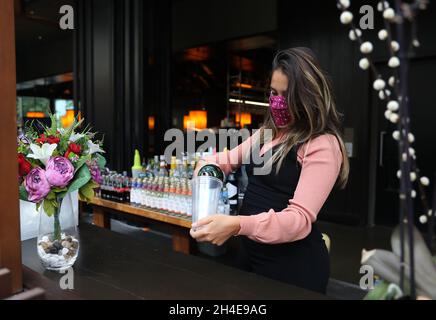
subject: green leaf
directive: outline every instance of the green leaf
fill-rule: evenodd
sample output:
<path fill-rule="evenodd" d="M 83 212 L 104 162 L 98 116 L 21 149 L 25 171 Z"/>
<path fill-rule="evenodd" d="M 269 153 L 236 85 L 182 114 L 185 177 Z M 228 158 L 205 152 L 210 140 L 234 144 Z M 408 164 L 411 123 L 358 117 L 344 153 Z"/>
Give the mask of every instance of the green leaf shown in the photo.
<path fill-rule="evenodd" d="M 91 155 L 88 155 L 81 157 L 77 162 L 75 165 L 75 172 L 77 172 L 86 162 L 87 161 L 91 159 Z"/>
<path fill-rule="evenodd" d="M 39 211 L 41 204 L 41 202 L 37 203 L 36 204 L 36 210 Z"/>
<path fill-rule="evenodd" d="M 55 200 L 56 198 L 55 192 L 52 190 L 47 194 L 46 199 L 51 200 Z"/>
<path fill-rule="evenodd" d="M 59 194 L 60 197 L 63 197 L 68 193 L 75 191 L 79 189 L 87 183 L 91 179 L 91 175 L 89 170 L 87 166 L 82 166 L 75 174 L 72 182 L 68 188 L 67 191 L 65 191 Z"/>
<path fill-rule="evenodd" d="M 26 201 L 28 201 L 28 195 L 27 191 L 23 185 L 20 185 L 19 188 L 19 199 Z"/>
<path fill-rule="evenodd" d="M 65 186 L 64 188 L 55 187 L 51 189 L 53 190 L 52 191 L 56 193 L 58 193 L 62 192 L 67 191 L 67 189 Z"/>
<path fill-rule="evenodd" d="M 366 296 L 365 295 L 364 300 L 385 300 L 387 295 L 388 291 L 389 284 L 388 283 L 384 281 L 380 281 L 380 283 L 375 286 L 374 289 L 370 290 Z"/>
<path fill-rule="evenodd" d="M 82 195 L 86 198 L 88 199 L 92 199 L 94 196 L 94 189 L 90 187 L 87 185 L 86 185 L 79 190 L 81 194 Z"/>
<path fill-rule="evenodd" d="M 104 169 L 106 165 L 106 161 L 105 157 L 98 153 L 95 154 L 95 159 L 97 163 L 98 167 L 99 165 L 100 170 L 103 170 Z"/>
<path fill-rule="evenodd" d="M 55 201 L 50 200 L 46 199 L 43 202 L 43 208 L 47 215 L 50 217 L 55 214 L 56 208 L 54 204 Z"/>

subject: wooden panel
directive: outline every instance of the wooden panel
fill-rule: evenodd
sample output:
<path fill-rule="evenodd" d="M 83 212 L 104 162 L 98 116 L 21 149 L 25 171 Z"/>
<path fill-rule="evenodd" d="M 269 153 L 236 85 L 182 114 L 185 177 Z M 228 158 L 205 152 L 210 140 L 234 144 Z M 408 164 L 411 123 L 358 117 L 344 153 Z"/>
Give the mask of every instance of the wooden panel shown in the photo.
<path fill-rule="evenodd" d="M 10 296 L 12 293 L 12 281 L 11 274 L 9 269 L 3 268 L 4 269 L 0 269 L 0 299 L 3 299 Z"/>
<path fill-rule="evenodd" d="M 16 134 L 17 133 L 16 120 L 16 100 L 15 47 L 14 12 L 14 0 L 2 0 L 0 3 L 0 37 L 1 41 L 0 50 L 0 95 L 1 99 L 0 134 L 2 138 L 2 143 L 0 155 L 0 175 L 2 179 L 0 186 L 0 259 L 2 266 L 11 270 L 12 274 L 12 283 L 13 293 L 22 290 L 21 251 L 19 212 L 17 168 Z"/>
<path fill-rule="evenodd" d="M 177 229 L 175 230 L 174 230 L 172 238 L 173 242 L 173 250 L 177 252 L 186 253 L 184 254 L 189 254 L 191 253 L 190 238 L 189 231 L 185 229 Z"/>
<path fill-rule="evenodd" d="M 110 229 L 111 225 L 110 224 L 110 217 L 108 213 L 105 213 L 104 208 L 103 208 L 99 206 L 94 206 L 93 209 L 93 224 L 100 227 L 108 229 Z"/>
<path fill-rule="evenodd" d="M 45 297 L 45 291 L 41 288 L 35 288 L 30 290 L 29 290 L 10 297 L 5 300 L 43 300 Z"/>
<path fill-rule="evenodd" d="M 171 216 L 167 214 L 161 213 L 157 211 L 150 210 L 136 207 L 126 204 L 114 202 L 95 197 L 91 202 L 92 205 L 99 206 L 109 209 L 122 212 L 144 217 L 155 220 L 182 227 L 190 229 L 191 227 L 191 221 L 177 217 Z"/>

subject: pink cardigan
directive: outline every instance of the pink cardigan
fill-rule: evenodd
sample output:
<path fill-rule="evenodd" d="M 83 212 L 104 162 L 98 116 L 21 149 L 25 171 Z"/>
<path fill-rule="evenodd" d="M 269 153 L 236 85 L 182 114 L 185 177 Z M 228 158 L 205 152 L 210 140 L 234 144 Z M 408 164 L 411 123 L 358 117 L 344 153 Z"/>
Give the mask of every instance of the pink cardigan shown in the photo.
<path fill-rule="evenodd" d="M 316 219 L 319 212 L 336 182 L 342 162 L 342 155 L 337 138 L 329 134 L 325 134 L 310 141 L 299 148 L 297 159 L 302 167 L 300 177 L 293 198 L 289 200 L 289 206 L 280 212 L 276 212 L 272 209 L 255 215 L 247 216 L 240 216 L 240 230 L 238 235 L 244 235 L 257 242 L 275 244 L 296 241 L 304 238 L 311 232 L 311 225 Z M 227 152 L 221 152 L 203 159 L 208 163 L 216 163 L 226 174 L 235 170 L 241 165 L 243 157 L 250 149 L 250 145 L 258 131 L 254 135 L 246 140 L 237 147 Z M 278 138 L 264 145 L 261 151 L 262 154 L 270 148 L 279 143 Z"/>

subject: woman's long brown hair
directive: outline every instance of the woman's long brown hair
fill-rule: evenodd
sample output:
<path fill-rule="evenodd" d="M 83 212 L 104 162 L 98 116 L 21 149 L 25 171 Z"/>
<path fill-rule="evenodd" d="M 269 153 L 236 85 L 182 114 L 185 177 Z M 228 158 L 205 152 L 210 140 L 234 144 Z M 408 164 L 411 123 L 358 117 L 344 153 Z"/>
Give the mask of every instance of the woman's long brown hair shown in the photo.
<path fill-rule="evenodd" d="M 273 163 L 277 162 L 277 172 L 282 164 L 284 159 L 290 150 L 296 145 L 308 142 L 312 139 L 323 134 L 331 134 L 335 136 L 339 143 L 342 154 L 342 163 L 337 182 L 338 186 L 345 187 L 348 179 L 349 169 L 349 164 L 347 154 L 340 129 L 341 123 L 340 118 L 340 114 L 337 110 L 332 94 L 331 84 L 325 73 L 321 68 L 311 49 L 300 47 L 280 51 L 276 55 L 272 64 L 272 72 L 279 70 L 287 76 L 288 80 L 287 101 L 293 120 L 286 128 L 280 128 L 281 143 L 276 152 L 272 158 Z M 271 129 L 273 133 L 273 138 L 278 136 L 279 130 L 275 125 L 270 112 L 268 112 L 264 124 L 261 129 Z"/>

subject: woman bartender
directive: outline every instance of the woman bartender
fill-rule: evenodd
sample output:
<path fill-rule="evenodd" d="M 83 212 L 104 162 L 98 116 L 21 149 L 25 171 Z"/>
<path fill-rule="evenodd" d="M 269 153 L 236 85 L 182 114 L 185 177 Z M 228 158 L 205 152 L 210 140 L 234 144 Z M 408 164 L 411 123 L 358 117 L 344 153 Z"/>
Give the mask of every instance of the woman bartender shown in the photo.
<path fill-rule="evenodd" d="M 191 230 L 191 236 L 201 242 L 205 241 L 220 245 L 232 236 L 239 236 L 241 240 L 240 264 L 244 269 L 275 279 L 315 291 L 325 293 L 330 271 L 329 264 L 329 256 L 324 242 L 315 222 L 319 212 L 335 184 L 342 187 L 346 184 L 349 168 L 343 141 L 340 132 L 340 119 L 333 100 L 330 84 L 312 52 L 306 48 L 292 48 L 278 53 L 273 60 L 269 111 L 262 128 L 237 147 L 226 153 L 219 153 L 201 160 L 197 169 L 206 163 L 216 163 L 226 174 L 237 169 L 255 141 L 262 141 L 264 129 L 272 129 L 273 139 L 269 143 L 261 144 L 261 155 L 271 148 L 273 168 L 268 175 L 253 175 L 254 164 L 247 164 L 248 183 L 243 203 L 238 216 L 215 215 L 198 221 Z"/>

